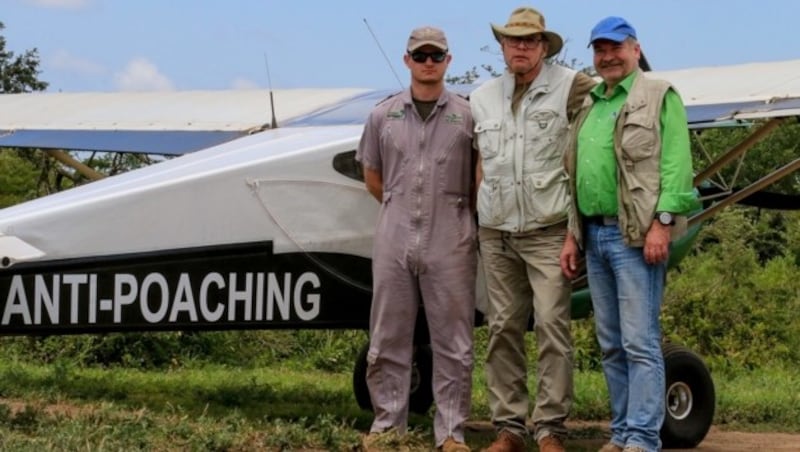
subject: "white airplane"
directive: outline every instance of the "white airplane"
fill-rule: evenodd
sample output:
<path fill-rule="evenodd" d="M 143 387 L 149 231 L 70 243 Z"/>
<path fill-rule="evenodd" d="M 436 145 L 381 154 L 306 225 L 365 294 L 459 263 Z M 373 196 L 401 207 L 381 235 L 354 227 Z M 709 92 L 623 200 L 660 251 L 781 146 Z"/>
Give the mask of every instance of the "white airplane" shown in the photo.
<path fill-rule="evenodd" d="M 0 334 L 64 334 L 127 331 L 308 328 L 325 329 L 367 329 L 371 298 L 371 254 L 373 227 L 379 206 L 365 190 L 360 168 L 353 158 L 368 110 L 392 92 L 360 89 L 141 93 L 40 93 L 0 95 L 0 147 L 137 152 L 178 156 L 155 164 L 0 210 Z M 651 75 L 671 81 L 684 97 L 691 129 L 738 125 L 761 124 L 749 138 L 703 170 L 696 179 L 698 185 L 744 152 L 780 122 L 800 114 L 800 60 L 657 72 Z M 685 347 L 665 343 L 668 413 L 661 433 L 664 447 L 695 447 L 705 436 L 713 419 L 715 395 L 712 377 L 701 359 Z M 692 234 L 672 248 L 673 265 L 687 253 L 703 220 L 733 202 L 738 202 L 800 168 L 799 158 L 741 190 L 719 184 L 709 205 L 690 220 Z M 411 408 L 423 413 L 432 405 L 430 356 L 424 319 L 420 318 L 415 334 L 417 353 Z M 354 369 L 354 391 L 360 407 L 371 406 L 364 377 L 366 345 Z M 573 297 L 573 318 L 587 317 L 592 309 L 584 278 L 577 280 Z M 481 313 L 486 299 L 479 296 L 478 309 Z M 467 94 L 470 87 L 455 87 Z"/>

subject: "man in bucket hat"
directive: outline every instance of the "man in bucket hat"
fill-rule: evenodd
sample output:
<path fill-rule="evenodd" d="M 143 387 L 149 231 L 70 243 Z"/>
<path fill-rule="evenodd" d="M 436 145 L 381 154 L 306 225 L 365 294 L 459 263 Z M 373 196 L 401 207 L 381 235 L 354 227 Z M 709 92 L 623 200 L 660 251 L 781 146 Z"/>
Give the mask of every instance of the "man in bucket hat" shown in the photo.
<path fill-rule="evenodd" d="M 410 87 L 378 104 L 368 117 L 356 156 L 363 165 L 367 189 L 381 205 L 375 232 L 373 250 L 373 296 L 370 323 L 370 342 L 367 357 L 367 382 L 375 416 L 363 447 L 368 451 L 381 449 L 381 437 L 405 434 L 407 427 L 415 325 L 420 304 L 424 306 L 433 357 L 433 394 L 435 402 L 434 433 L 437 448 L 444 452 L 469 452 L 469 448 L 464 442 L 464 425 L 470 414 L 473 361 L 473 339 L 477 245 L 473 203 L 474 181 L 472 174 L 475 159 L 472 144 L 473 125 L 468 100 L 445 89 L 444 78 L 451 57 L 444 31 L 427 25 L 411 31 L 404 60 L 410 71 Z"/>
<path fill-rule="evenodd" d="M 569 123 L 595 82 L 587 75 L 544 61 L 561 51 L 563 40 L 557 33 L 546 29 L 544 17 L 530 6 L 514 9 L 506 26 L 492 25 L 492 31 L 501 46 L 507 69 L 502 76 L 484 83 L 471 94 L 470 101 L 475 127 L 475 144 L 480 154 L 477 166 L 479 234 L 480 248 L 487 283 L 489 339 L 486 367 L 490 409 L 498 438 L 487 450 L 493 452 L 523 451 L 528 434 L 526 422 L 529 412 L 525 334 L 533 312 L 538 349 L 536 402 L 532 414 L 534 437 L 542 452 L 562 452 L 567 430 L 564 423 L 571 408 L 573 391 L 572 346 L 570 331 L 570 304 L 571 284 L 559 267 L 559 257 L 567 234 L 568 182 L 562 159 L 564 143 Z"/>
<path fill-rule="evenodd" d="M 573 203 L 570 233 L 562 256 L 562 267 L 569 276 L 577 276 L 578 244 L 583 244 L 598 341 L 611 404 L 611 438 L 601 452 L 649 452 L 662 450 L 659 435 L 665 412 L 665 372 L 661 348 L 660 313 L 670 242 L 686 232 L 686 214 L 698 207 L 692 184 L 692 160 L 685 108 L 678 94 L 668 82 L 647 77 L 638 68 L 641 52 L 635 29 L 622 17 L 607 17 L 591 30 L 590 43 L 594 53 L 594 67 L 603 80 L 591 93 L 578 115 L 567 150 L 566 165 L 572 181 Z"/>

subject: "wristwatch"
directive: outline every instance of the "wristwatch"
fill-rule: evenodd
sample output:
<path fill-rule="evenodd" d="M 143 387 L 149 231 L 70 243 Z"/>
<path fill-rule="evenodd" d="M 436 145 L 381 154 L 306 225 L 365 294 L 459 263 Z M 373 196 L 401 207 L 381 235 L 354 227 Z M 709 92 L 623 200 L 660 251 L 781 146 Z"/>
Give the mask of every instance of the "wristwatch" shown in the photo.
<path fill-rule="evenodd" d="M 674 225 L 675 222 L 673 214 L 669 212 L 657 212 L 656 217 L 657 220 L 663 225 Z"/>

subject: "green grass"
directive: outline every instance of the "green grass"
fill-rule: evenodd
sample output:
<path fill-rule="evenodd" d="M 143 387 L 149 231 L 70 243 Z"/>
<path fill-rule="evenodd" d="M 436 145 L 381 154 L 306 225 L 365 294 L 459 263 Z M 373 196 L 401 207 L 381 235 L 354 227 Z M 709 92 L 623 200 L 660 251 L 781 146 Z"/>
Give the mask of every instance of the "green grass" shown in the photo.
<path fill-rule="evenodd" d="M 347 372 L 326 372 L 291 366 L 245 369 L 220 366 L 173 370 L 149 370 L 82 368 L 60 364 L 46 365 L 0 361 L 0 450 L 355 450 L 360 443 L 360 435 L 368 429 L 372 415 L 357 408 L 351 389 L 351 375 Z M 741 375 L 715 375 L 718 396 L 716 424 L 740 429 L 800 432 L 800 400 L 796 390 L 797 378 L 792 372 L 772 368 Z M 577 372 L 575 385 L 576 393 L 572 419 L 604 421 L 608 418 L 607 398 L 604 380 L 599 372 Z M 413 449 L 427 449 L 432 443 L 431 416 L 412 416 L 408 444 Z M 574 431 L 570 450 L 595 450 L 604 440 L 600 424 L 589 424 Z M 473 420 L 489 420 L 485 383 L 482 371 L 475 371 L 473 397 Z M 470 430 L 467 439 L 474 448 L 491 442 L 492 432 L 484 423 L 482 428 Z"/>
<path fill-rule="evenodd" d="M 733 376 L 715 378 L 717 398 L 717 412 L 715 418 L 715 424 L 738 429 L 750 429 L 758 431 L 800 432 L 800 392 L 797 388 L 800 383 L 800 376 L 796 370 L 768 369 L 760 369 Z"/>

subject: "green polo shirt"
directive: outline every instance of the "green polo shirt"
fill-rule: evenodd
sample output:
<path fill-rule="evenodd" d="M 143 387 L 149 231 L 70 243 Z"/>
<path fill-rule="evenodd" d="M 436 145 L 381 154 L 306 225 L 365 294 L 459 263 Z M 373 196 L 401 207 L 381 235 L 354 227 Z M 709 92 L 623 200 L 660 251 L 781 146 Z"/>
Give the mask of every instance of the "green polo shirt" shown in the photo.
<path fill-rule="evenodd" d="M 617 166 L 614 148 L 614 130 L 617 116 L 625 102 L 637 72 L 635 71 L 614 88 L 610 96 L 605 96 L 606 84 L 602 81 L 590 93 L 594 103 L 578 134 L 576 181 L 578 208 L 584 216 L 618 216 L 617 195 Z M 666 95 L 660 116 L 662 149 L 661 156 L 661 190 L 656 210 L 682 214 L 688 213 L 698 206 L 692 183 L 693 173 L 686 113 L 683 103 L 676 92 L 669 90 Z"/>

